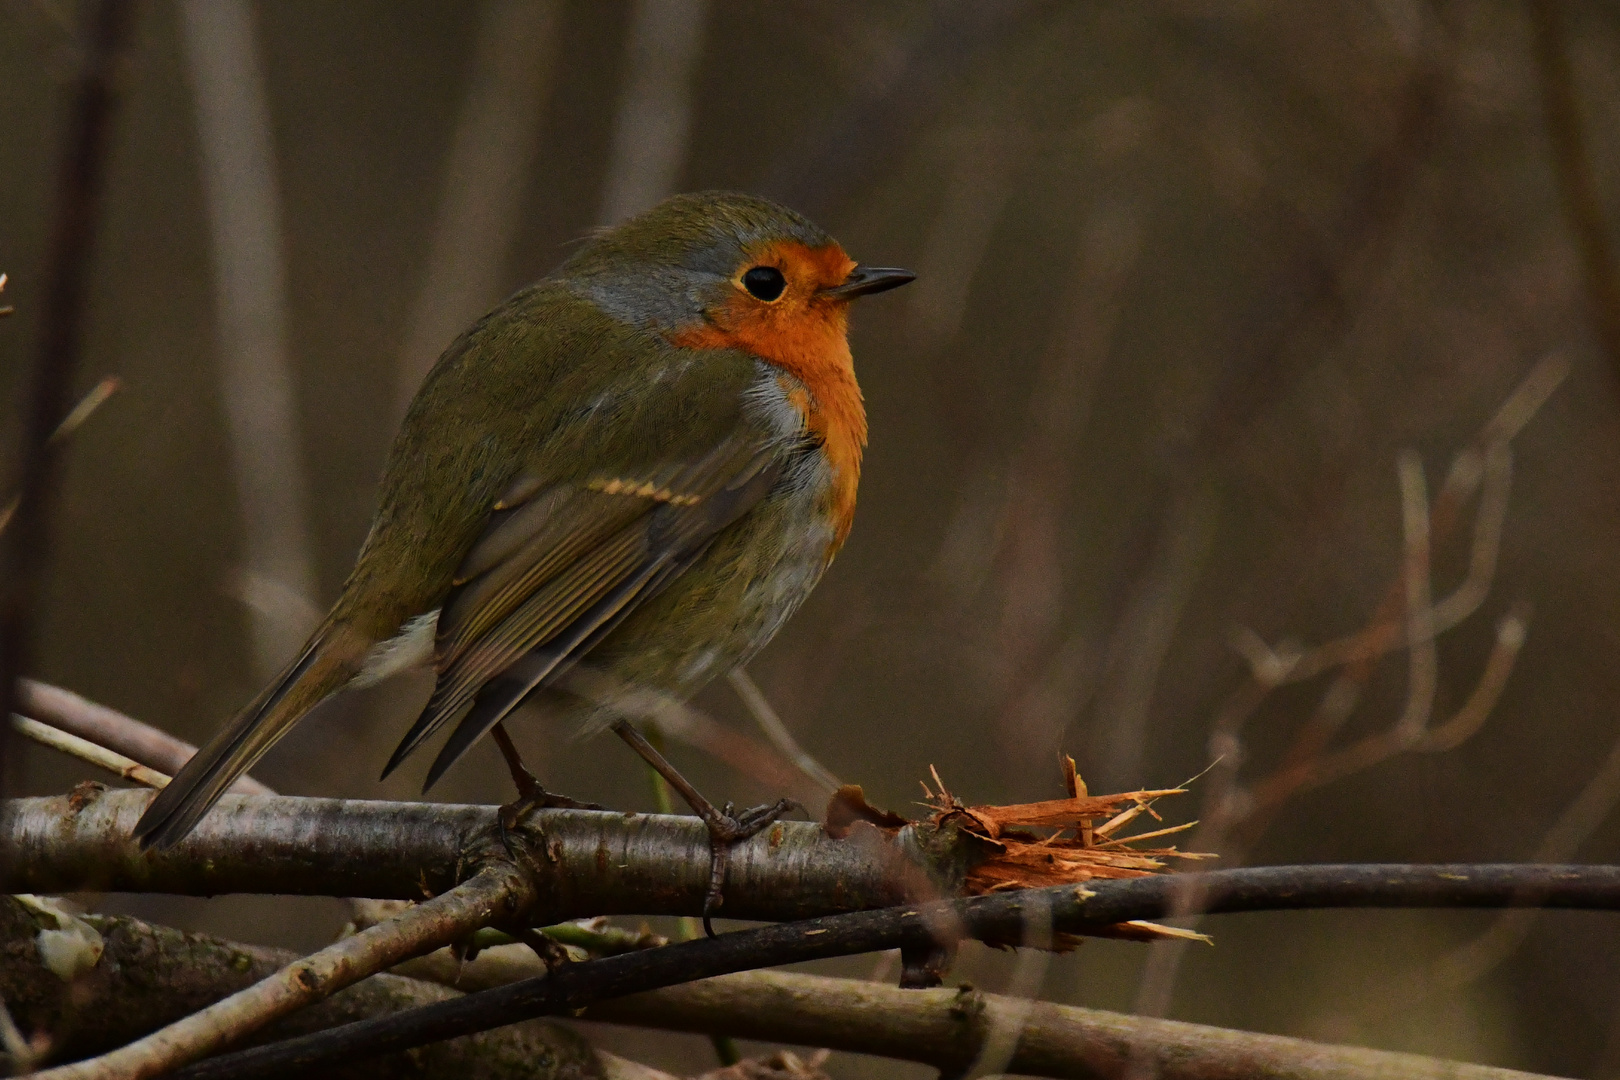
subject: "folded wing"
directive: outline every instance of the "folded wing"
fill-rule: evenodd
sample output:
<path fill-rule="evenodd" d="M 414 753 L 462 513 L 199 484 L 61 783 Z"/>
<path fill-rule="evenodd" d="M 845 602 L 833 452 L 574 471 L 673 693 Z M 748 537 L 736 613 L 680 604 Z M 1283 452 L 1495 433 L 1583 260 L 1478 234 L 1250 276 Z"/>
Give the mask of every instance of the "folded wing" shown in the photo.
<path fill-rule="evenodd" d="M 537 690 L 557 679 L 633 612 L 699 558 L 716 535 L 744 515 L 768 493 L 780 470 L 777 454 L 750 432 L 725 438 L 705 454 L 687 460 L 666 462 L 625 475 L 600 474 L 583 481 L 549 485 L 522 477 L 497 504 L 485 532 L 469 552 L 440 611 L 435 652 L 438 681 L 429 702 L 388 763 L 384 777 L 453 718 L 462 717 L 427 774 L 430 787 L 467 749 Z"/>

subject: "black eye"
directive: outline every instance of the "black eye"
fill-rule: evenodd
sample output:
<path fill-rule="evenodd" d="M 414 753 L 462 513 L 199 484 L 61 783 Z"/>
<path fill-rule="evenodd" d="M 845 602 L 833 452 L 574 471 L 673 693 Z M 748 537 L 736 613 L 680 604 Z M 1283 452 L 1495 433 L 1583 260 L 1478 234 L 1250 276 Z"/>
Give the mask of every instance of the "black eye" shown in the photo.
<path fill-rule="evenodd" d="M 786 279 L 778 268 L 767 266 L 758 266 L 748 270 L 742 277 L 742 283 L 749 293 L 760 300 L 768 302 L 774 301 L 780 297 L 786 288 Z"/>

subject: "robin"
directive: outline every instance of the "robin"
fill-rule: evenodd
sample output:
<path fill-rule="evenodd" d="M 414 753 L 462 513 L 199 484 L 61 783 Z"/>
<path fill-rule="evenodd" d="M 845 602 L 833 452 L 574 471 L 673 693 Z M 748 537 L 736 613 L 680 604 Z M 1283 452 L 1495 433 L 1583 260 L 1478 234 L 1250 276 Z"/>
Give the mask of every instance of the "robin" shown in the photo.
<path fill-rule="evenodd" d="M 714 853 L 708 909 L 718 905 L 726 849 L 786 813 L 788 801 L 734 815 L 719 810 L 684 780 L 613 704 L 618 692 L 651 691 L 683 699 L 762 649 L 813 588 L 851 530 L 867 424 L 846 335 L 849 302 L 913 281 L 910 271 L 859 266 L 826 233 L 797 213 L 762 198 L 723 191 L 680 195 L 590 238 L 554 273 L 516 294 L 461 335 L 441 357 L 416 395 L 391 450 L 371 531 L 336 603 L 294 660 L 183 767 L 136 824 L 142 846 L 167 846 L 185 837 L 230 784 L 324 698 L 430 662 L 438 678 L 430 699 L 383 770 L 384 777 L 444 727 L 456 722 L 426 776 L 425 792 L 479 739 L 492 732 L 520 791 L 503 821 L 538 805 L 581 805 L 546 792 L 520 761 L 502 722 L 524 702 L 574 720 L 583 734 L 612 728 L 673 785 L 708 825 Z"/>

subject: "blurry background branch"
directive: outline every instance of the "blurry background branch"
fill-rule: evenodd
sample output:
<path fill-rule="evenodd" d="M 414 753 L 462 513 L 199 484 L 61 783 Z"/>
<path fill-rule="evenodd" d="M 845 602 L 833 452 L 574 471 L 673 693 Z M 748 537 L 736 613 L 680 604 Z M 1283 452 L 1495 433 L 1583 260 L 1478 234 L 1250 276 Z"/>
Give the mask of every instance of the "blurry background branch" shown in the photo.
<path fill-rule="evenodd" d="M 467 69 L 466 86 L 447 157 L 427 265 L 401 354 L 395 414 L 400 417 L 438 355 L 464 328 L 499 300 L 524 197 L 538 156 L 541 117 L 552 86 L 560 16 L 557 0 L 484 0 L 479 7 L 471 61 Z"/>
<path fill-rule="evenodd" d="M 1593 328 L 1616 377 L 1620 377 L 1620 272 L 1593 161 L 1590 140 L 1568 48 L 1562 0 L 1528 0 L 1533 32 L 1533 47 L 1551 160 L 1570 228 L 1580 255 Z"/>
<path fill-rule="evenodd" d="M 1209 737 L 1210 775 L 1196 846 L 1217 852 L 1230 865 L 1242 864 L 1248 851 L 1289 799 L 1301 792 L 1363 771 L 1402 753 L 1452 751 L 1478 731 L 1498 701 L 1525 640 L 1527 616 L 1523 606 L 1498 620 L 1495 643 L 1474 689 L 1453 717 L 1431 726 L 1438 677 L 1436 637 L 1460 624 L 1485 602 L 1494 576 L 1511 481 L 1511 443 L 1568 375 L 1568 362 L 1554 355 L 1537 363 L 1477 437 L 1454 457 L 1438 499 L 1431 507 L 1421 459 L 1409 451 L 1399 456 L 1397 467 L 1403 537 L 1402 570 L 1366 629 L 1313 650 L 1293 645 L 1275 651 L 1247 628 L 1237 630 L 1233 644 L 1249 663 L 1249 676 L 1217 712 Z M 1278 686 L 1335 671 L 1316 708 L 1296 730 L 1292 745 L 1275 771 L 1245 785 L 1240 778 L 1247 758 L 1243 729 Z M 1409 655 L 1406 701 L 1392 725 L 1336 750 L 1332 744 L 1356 707 L 1378 659 L 1400 647 Z M 1463 508 L 1476 497 L 1478 502 L 1466 580 L 1437 605 L 1432 598 L 1433 547 L 1460 526 Z M 1169 1008 L 1185 945 L 1168 941 L 1154 946 L 1137 995 L 1138 1012 L 1162 1016 Z M 1179 901 L 1186 915 L 1201 910 L 1202 900 L 1190 882 Z"/>
<path fill-rule="evenodd" d="M 86 9 L 85 50 L 77 65 L 57 164 L 50 241 L 41 274 L 45 285 L 38 357 L 27 384 L 12 490 L 17 491 L 17 508 L 0 539 L 0 718 L 10 718 L 20 693 L 18 680 L 36 664 L 37 607 L 51 553 L 53 511 L 60 469 L 59 448 L 52 436 L 67 415 L 84 336 L 84 314 L 90 286 L 92 248 L 97 236 L 111 140 L 111 122 L 117 99 L 117 78 L 134 5 L 126 0 L 100 0 Z M 0 795 L 18 778 L 10 723 L 0 723 Z"/>
<path fill-rule="evenodd" d="M 22 714 L 129 758 L 139 765 L 171 776 L 197 751 L 195 746 L 119 712 L 88 700 L 65 689 L 25 678 L 21 683 L 18 707 Z M 269 788 L 247 775 L 232 783 L 230 790 L 238 794 L 275 794 Z"/>
<path fill-rule="evenodd" d="M 626 76 L 614 116 L 604 192 L 598 222 L 611 225 L 645 209 L 675 191 L 686 164 L 692 120 L 692 92 L 702 54 L 710 7 L 708 0 L 632 0 L 626 38 Z"/>
<path fill-rule="evenodd" d="M 308 519 L 309 494 L 303 466 L 298 403 L 288 334 L 281 208 L 270 111 L 256 31 L 256 14 L 248 0 L 184 0 L 179 6 L 199 138 L 205 199 L 211 230 L 221 385 L 241 517 L 242 567 L 234 590 L 247 606 L 256 677 L 266 679 L 283 665 L 320 617 L 311 600 L 318 594 Z"/>

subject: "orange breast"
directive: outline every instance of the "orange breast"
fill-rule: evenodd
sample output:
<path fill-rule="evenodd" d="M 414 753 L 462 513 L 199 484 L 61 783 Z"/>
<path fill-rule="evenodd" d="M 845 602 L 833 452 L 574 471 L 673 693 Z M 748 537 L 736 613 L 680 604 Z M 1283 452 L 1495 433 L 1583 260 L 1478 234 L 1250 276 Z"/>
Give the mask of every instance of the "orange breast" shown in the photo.
<path fill-rule="evenodd" d="M 864 446 L 867 438 L 867 422 L 847 338 L 847 309 L 844 303 L 813 295 L 800 303 L 764 307 L 740 295 L 719 311 L 710 313 L 709 323 L 671 336 L 672 343 L 686 347 L 738 348 L 759 357 L 797 378 L 809 392 L 809 401 L 796 401 L 805 415 L 806 426 L 819 440 L 833 476 L 828 508 L 835 531 L 828 553 L 829 561 L 842 545 L 852 525 Z M 807 249 L 795 244 L 798 259 L 828 264 L 815 275 L 835 283 L 843 280 L 854 265 L 839 248 Z"/>

